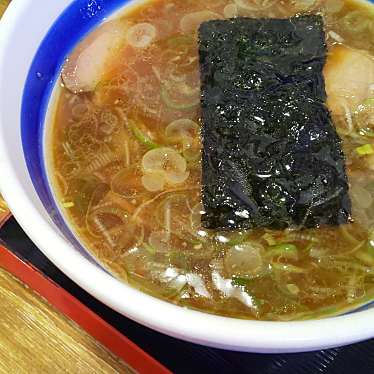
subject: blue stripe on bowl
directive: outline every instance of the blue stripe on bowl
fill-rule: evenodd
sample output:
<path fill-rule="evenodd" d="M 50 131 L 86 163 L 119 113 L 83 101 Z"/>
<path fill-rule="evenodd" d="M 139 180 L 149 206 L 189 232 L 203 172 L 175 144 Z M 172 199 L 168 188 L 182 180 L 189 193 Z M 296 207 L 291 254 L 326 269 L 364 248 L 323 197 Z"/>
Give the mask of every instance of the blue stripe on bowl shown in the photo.
<path fill-rule="evenodd" d="M 49 100 L 65 59 L 80 40 L 88 33 L 116 10 L 126 4 L 129 0 L 75 0 L 62 14 L 53 25 L 39 47 L 28 74 L 23 94 L 21 114 L 21 136 L 26 163 L 34 186 L 44 206 L 57 226 L 78 251 L 92 262 L 98 264 L 78 241 L 68 227 L 60 213 L 54 200 L 53 194 L 47 181 L 47 175 L 44 162 L 43 145 L 43 136 L 44 126 Z"/>
<path fill-rule="evenodd" d="M 346 315 L 358 312 L 363 311 L 370 309 L 374 307 L 374 301 L 371 301 L 366 304 L 361 306 L 356 309 L 352 310 L 349 312 L 345 313 Z"/>

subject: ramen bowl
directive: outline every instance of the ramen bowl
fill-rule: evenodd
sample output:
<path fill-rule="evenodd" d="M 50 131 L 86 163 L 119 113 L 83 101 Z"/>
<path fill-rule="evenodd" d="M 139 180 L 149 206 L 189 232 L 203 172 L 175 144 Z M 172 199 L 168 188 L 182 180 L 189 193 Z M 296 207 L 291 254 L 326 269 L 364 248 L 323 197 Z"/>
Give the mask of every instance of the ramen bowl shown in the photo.
<path fill-rule="evenodd" d="M 308 351 L 353 343 L 374 337 L 374 309 L 367 308 L 345 315 L 317 320 L 286 322 L 273 322 L 246 320 L 217 316 L 180 307 L 145 294 L 118 280 L 104 269 L 97 260 L 88 253 L 73 234 L 57 208 L 48 180 L 45 163 L 45 127 L 50 99 L 64 59 L 80 39 L 92 29 L 122 7 L 138 3 L 121 0 L 60 0 L 46 5 L 44 0 L 13 0 L 0 25 L 0 152 L 1 190 L 18 222 L 28 235 L 46 256 L 69 277 L 96 298 L 123 315 L 150 328 L 174 337 L 199 344 L 233 350 L 268 353 Z"/>

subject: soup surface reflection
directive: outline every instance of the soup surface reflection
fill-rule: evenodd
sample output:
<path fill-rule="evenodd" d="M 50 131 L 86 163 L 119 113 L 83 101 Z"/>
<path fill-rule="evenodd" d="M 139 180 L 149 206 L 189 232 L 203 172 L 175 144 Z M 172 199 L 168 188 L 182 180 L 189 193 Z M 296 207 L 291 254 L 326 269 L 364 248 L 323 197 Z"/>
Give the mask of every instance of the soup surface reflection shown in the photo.
<path fill-rule="evenodd" d="M 374 6 L 349 1 L 337 0 L 296 1 L 290 0 L 192 0 L 178 1 L 154 0 L 126 11 L 121 17 L 107 22 L 82 41 L 65 65 L 51 137 L 51 154 L 50 171 L 61 207 L 78 236 L 95 257 L 120 279 L 148 293 L 176 304 L 217 314 L 248 319 L 283 320 L 315 318 L 342 313 L 374 299 Z M 210 231 L 201 227 L 200 218 L 203 211 L 201 200 L 200 86 L 197 29 L 202 21 L 243 16 L 255 18 L 286 18 L 300 13 L 323 14 L 329 54 L 324 73 L 329 107 L 332 112 L 334 123 L 343 141 L 353 209 L 353 222 L 346 225 L 301 230 L 291 229 L 280 231 L 262 229 L 238 231 Z"/>

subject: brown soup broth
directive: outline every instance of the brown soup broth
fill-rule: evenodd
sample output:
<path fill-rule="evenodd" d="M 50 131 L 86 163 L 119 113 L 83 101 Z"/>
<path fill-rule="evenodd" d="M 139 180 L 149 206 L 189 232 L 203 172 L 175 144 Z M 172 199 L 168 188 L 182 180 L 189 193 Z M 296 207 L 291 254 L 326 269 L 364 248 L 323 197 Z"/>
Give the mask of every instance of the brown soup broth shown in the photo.
<path fill-rule="evenodd" d="M 75 94 L 63 87 L 59 95 L 51 139 L 51 173 L 56 194 L 63 210 L 77 235 L 91 252 L 115 275 L 139 289 L 176 304 L 216 314 L 249 319 L 282 320 L 313 318 L 340 313 L 358 306 L 374 298 L 374 157 L 371 146 L 374 134 L 374 86 L 358 107 L 352 100 L 333 112 L 334 122 L 343 141 L 353 207 L 353 223 L 337 227 L 321 227 L 317 229 L 273 231 L 264 229 L 232 232 L 215 232 L 200 228 L 200 182 L 201 174 L 200 153 L 199 74 L 197 32 L 198 23 L 207 19 L 239 16 L 285 18 L 303 12 L 318 13 L 324 15 L 329 55 L 326 70 L 334 70 L 345 50 L 356 49 L 370 61 L 374 53 L 374 12 L 371 6 L 351 1 L 299 1 L 243 0 L 235 3 L 253 6 L 257 10 L 235 7 L 234 0 L 187 0 L 181 1 L 153 0 L 124 12 L 121 21 L 127 30 L 140 23 L 152 24 L 157 33 L 148 47 L 137 48 L 126 41 L 126 31 L 121 45 L 106 67 L 105 72 L 93 91 Z M 327 104 L 334 106 L 333 95 Z"/>

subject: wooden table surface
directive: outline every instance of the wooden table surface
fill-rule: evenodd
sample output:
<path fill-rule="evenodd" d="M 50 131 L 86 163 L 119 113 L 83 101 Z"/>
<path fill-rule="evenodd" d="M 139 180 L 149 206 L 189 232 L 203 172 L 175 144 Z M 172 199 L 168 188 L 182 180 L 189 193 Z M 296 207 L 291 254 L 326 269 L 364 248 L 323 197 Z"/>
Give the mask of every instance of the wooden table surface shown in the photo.
<path fill-rule="evenodd" d="M 134 373 L 132 370 L 74 323 L 56 310 L 32 290 L 1 268 L 0 271 L 0 373 L 59 373 L 63 372 L 72 373 Z"/>

